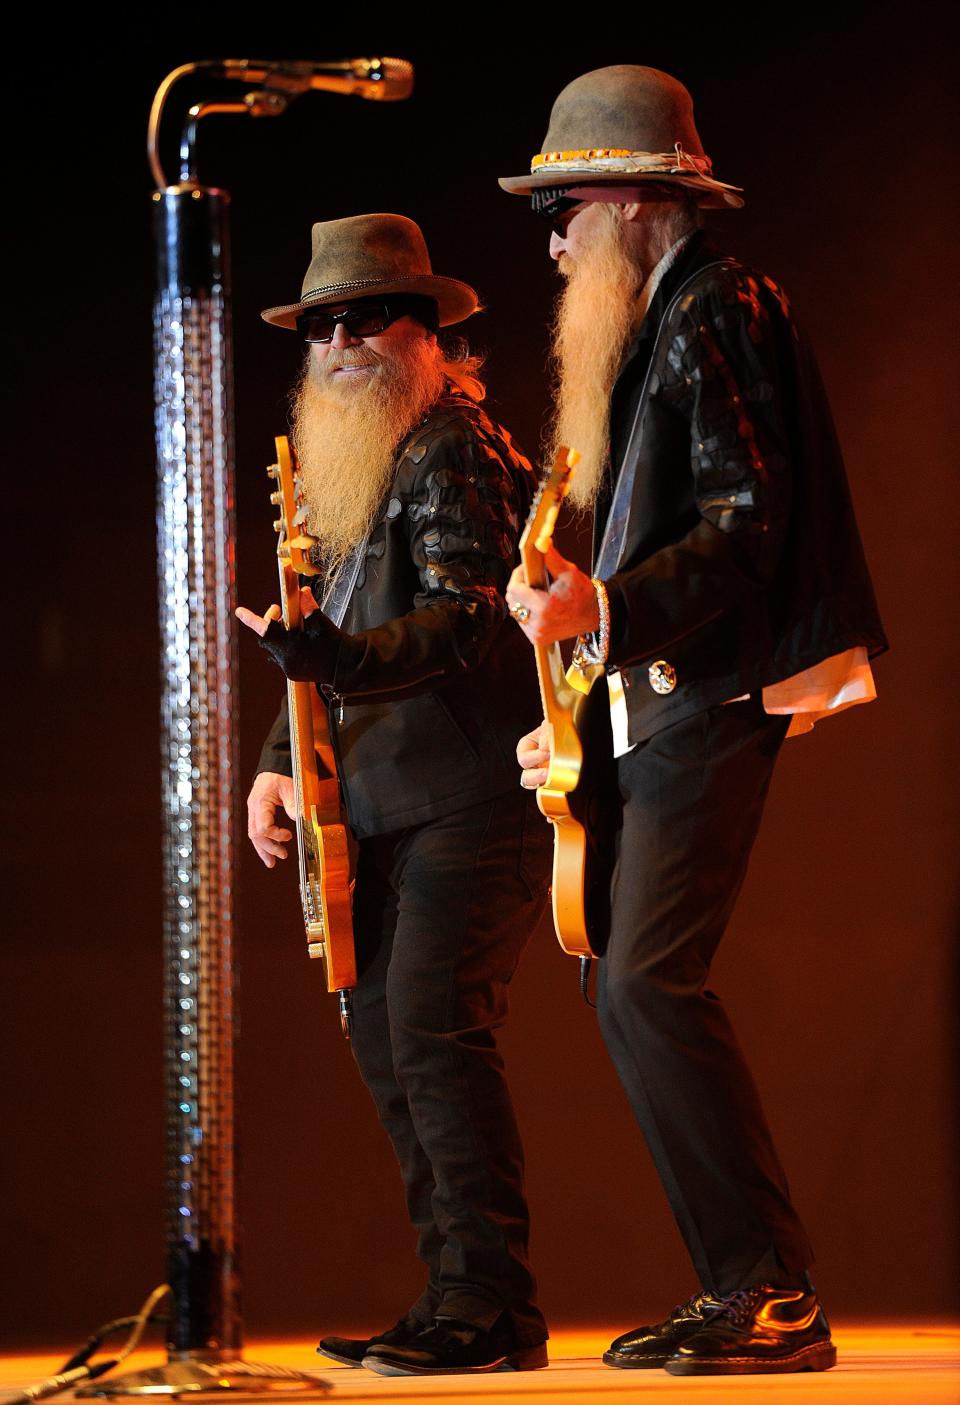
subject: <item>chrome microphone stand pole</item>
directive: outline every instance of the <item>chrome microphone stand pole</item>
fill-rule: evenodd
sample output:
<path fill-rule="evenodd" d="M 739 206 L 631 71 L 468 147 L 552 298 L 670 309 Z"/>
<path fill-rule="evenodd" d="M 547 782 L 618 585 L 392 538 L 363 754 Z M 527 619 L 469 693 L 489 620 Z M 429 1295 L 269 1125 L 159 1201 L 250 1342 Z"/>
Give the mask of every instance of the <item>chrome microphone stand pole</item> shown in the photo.
<path fill-rule="evenodd" d="M 344 92 L 348 65 L 365 65 L 364 82 L 375 64 L 403 61 L 357 60 L 341 65 L 251 65 L 244 61 L 185 66 L 167 77 L 156 97 L 150 123 L 150 159 L 158 187 L 152 196 L 158 287 L 154 307 L 156 432 L 158 467 L 157 515 L 161 641 L 161 777 L 163 812 L 166 1140 L 166 1235 L 170 1307 L 166 1366 L 98 1381 L 77 1394 L 111 1396 L 233 1390 L 248 1393 L 294 1389 L 327 1390 L 327 1382 L 285 1367 L 249 1363 L 242 1358 L 234 1085 L 236 972 L 232 909 L 236 890 L 235 545 L 228 193 L 197 182 L 195 152 L 199 120 L 213 114 L 277 115 L 297 93 L 315 87 Z M 266 88 L 237 102 L 207 102 L 191 107 L 181 135 L 181 182 L 166 184 L 156 143 L 164 102 L 175 81 L 203 70 L 216 77 L 266 79 Z"/>

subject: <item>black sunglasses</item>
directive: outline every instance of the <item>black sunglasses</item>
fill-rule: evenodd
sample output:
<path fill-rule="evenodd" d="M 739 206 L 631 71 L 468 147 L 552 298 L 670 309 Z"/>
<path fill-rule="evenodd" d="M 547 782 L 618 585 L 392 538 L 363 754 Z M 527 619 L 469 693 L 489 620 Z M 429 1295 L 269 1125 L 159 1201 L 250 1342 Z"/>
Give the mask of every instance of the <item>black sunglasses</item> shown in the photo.
<path fill-rule="evenodd" d="M 579 199 L 566 196 L 558 196 L 551 199 L 544 199 L 534 202 L 534 212 L 547 221 L 554 232 L 561 237 L 565 235 L 567 222 L 564 217 L 572 211 L 582 206 L 584 202 Z"/>
<path fill-rule="evenodd" d="M 368 337 L 380 334 L 394 322 L 405 316 L 413 316 L 431 331 L 436 331 L 438 324 L 437 304 L 433 299 L 412 295 L 401 295 L 381 300 L 354 302 L 340 311 L 332 312 L 325 309 L 305 312 L 298 316 L 296 326 L 301 337 L 308 343 L 325 343 L 331 341 L 338 323 L 342 323 L 352 337 Z"/>

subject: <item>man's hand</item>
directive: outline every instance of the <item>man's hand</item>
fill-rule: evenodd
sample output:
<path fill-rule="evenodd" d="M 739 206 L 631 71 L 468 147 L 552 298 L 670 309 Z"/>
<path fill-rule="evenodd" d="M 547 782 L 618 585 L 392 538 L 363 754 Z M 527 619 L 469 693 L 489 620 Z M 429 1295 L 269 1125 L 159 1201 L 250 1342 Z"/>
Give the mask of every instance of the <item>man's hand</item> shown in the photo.
<path fill-rule="evenodd" d="M 281 804 L 290 818 L 295 819 L 293 778 L 275 773 L 263 772 L 256 776 L 247 800 L 248 835 L 264 865 L 269 868 L 274 868 L 277 858 L 286 859 L 288 850 L 284 846 L 292 840 L 292 831 L 275 825 L 276 811 Z"/>
<path fill-rule="evenodd" d="M 254 631 L 261 639 L 266 632 L 270 623 L 283 617 L 280 605 L 275 604 L 270 606 L 263 616 L 259 616 L 253 611 L 241 606 L 236 608 L 235 615 L 244 625 Z"/>
<path fill-rule="evenodd" d="M 262 638 L 266 632 L 271 622 L 282 619 L 282 611 L 279 605 L 274 604 L 261 616 L 242 606 L 237 607 L 235 614 L 240 621 Z M 319 608 L 312 591 L 307 586 L 301 586 L 299 594 L 301 615 L 304 619 Z"/>
<path fill-rule="evenodd" d="M 544 645 L 596 630 L 599 625 L 599 608 L 592 580 L 557 551 L 551 543 L 545 554 L 545 564 L 552 578 L 548 591 L 534 589 L 528 586 L 523 566 L 515 568 L 507 587 L 506 598 L 512 614 L 518 606 L 530 612 L 526 618 L 517 622 L 531 643 Z"/>
<path fill-rule="evenodd" d="M 534 789 L 546 782 L 551 751 L 551 726 L 545 721 L 538 728 L 521 738 L 517 747 L 517 759 L 522 769 L 520 783 L 523 788 Z"/>

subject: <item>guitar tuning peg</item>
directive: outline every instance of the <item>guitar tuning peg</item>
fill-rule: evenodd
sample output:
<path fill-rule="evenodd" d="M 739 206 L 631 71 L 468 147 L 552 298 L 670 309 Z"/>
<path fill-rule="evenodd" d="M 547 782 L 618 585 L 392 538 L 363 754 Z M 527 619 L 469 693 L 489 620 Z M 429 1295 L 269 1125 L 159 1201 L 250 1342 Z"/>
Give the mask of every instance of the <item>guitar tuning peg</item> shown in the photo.
<path fill-rule="evenodd" d="M 272 479 L 277 479 L 279 476 L 279 466 L 275 464 L 267 467 L 266 472 L 268 477 Z"/>
<path fill-rule="evenodd" d="M 282 501 L 282 495 L 279 491 L 270 494 L 269 501 L 274 505 L 279 505 Z"/>
<path fill-rule="evenodd" d="M 282 519 L 278 519 L 273 522 L 273 530 L 279 534 L 283 529 L 283 523 Z"/>

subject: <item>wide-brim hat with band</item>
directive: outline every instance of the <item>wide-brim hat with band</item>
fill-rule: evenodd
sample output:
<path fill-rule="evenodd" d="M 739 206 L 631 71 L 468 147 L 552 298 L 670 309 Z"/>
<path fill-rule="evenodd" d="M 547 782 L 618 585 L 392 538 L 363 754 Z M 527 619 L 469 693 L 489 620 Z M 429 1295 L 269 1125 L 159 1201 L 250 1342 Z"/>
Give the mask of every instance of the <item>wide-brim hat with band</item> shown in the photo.
<path fill-rule="evenodd" d="M 262 311 L 264 321 L 294 330 L 298 316 L 309 309 L 343 303 L 350 300 L 394 293 L 414 294 L 431 298 L 437 302 L 439 326 L 447 326 L 463 320 L 476 311 L 480 302 L 474 289 L 458 280 L 434 274 L 422 232 L 416 222 L 397 214 L 375 213 L 317 223 L 312 226 L 312 258 L 303 282 L 300 301 Z"/>
<path fill-rule="evenodd" d="M 555 101 L 541 152 L 533 157 L 529 175 L 500 178 L 499 185 L 511 194 L 530 195 L 544 187 L 594 186 L 612 183 L 635 185 L 648 181 L 679 184 L 692 189 L 700 207 L 743 206 L 741 189 L 716 180 L 694 124 L 692 99 L 684 86 L 670 75 L 650 67 L 618 65 L 587 72 L 565 86 Z"/>

